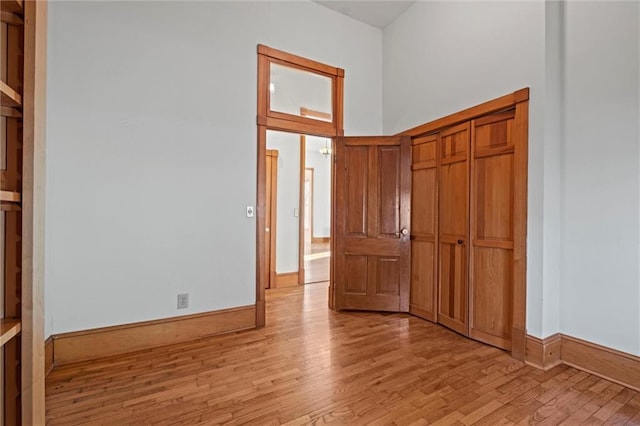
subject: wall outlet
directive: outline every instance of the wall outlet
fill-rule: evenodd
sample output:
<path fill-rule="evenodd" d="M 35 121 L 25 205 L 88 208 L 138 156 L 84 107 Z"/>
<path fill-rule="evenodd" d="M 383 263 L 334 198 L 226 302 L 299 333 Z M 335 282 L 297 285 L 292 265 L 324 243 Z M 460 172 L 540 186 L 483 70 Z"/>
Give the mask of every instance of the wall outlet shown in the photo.
<path fill-rule="evenodd" d="M 188 308 L 189 302 L 189 296 L 188 292 L 183 294 L 178 294 L 177 297 L 177 309 L 184 309 Z"/>

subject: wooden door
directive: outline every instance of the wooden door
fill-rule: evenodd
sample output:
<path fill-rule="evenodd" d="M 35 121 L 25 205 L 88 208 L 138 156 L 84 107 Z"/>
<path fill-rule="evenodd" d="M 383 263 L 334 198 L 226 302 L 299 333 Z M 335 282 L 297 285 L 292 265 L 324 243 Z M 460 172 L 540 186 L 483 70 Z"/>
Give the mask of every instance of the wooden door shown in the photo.
<path fill-rule="evenodd" d="M 469 170 L 470 126 L 468 122 L 440 132 L 439 139 L 439 213 L 438 217 L 439 225 L 439 251 L 438 255 L 439 271 L 439 283 L 438 322 L 462 334 L 467 335 L 468 313 L 468 248 Z"/>
<path fill-rule="evenodd" d="M 276 234 L 277 212 L 277 182 L 278 154 L 278 150 L 266 150 L 266 197 L 265 220 L 266 227 L 265 232 L 265 261 L 266 277 L 265 288 L 270 288 L 275 287 L 276 279 Z"/>
<path fill-rule="evenodd" d="M 409 307 L 410 269 L 410 190 L 411 142 L 409 137 L 339 137 L 336 141 L 335 192 L 334 216 L 335 220 L 335 308 L 340 309 L 351 309 L 407 312 Z"/>
<path fill-rule="evenodd" d="M 437 228 L 438 185 L 437 174 L 437 150 L 438 134 L 412 139 L 412 167 L 411 228 L 411 279 L 410 312 L 415 315 L 431 321 L 437 321 Z"/>
<path fill-rule="evenodd" d="M 514 158 L 515 148 L 514 125 L 515 111 L 494 114 L 472 121 L 471 203 L 470 210 L 471 215 L 470 290 L 470 337 L 507 350 L 511 350 L 512 321 L 514 277 Z"/>

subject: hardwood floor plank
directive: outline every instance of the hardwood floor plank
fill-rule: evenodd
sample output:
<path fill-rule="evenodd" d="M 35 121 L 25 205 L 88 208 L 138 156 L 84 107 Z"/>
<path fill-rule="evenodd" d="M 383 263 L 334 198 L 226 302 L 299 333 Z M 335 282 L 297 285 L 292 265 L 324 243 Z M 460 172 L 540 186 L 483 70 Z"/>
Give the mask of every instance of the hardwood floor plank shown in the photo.
<path fill-rule="evenodd" d="M 327 310 L 327 284 L 314 284 L 293 288 L 267 291 L 267 325 L 262 329 L 238 332 L 140 352 L 55 368 L 47 378 L 47 422 L 51 425 L 129 425 L 152 424 L 181 425 L 235 424 L 278 425 L 328 424 L 337 425 L 449 425 L 576 424 L 640 424 L 640 393 L 564 365 L 546 371 L 538 370 L 512 358 L 501 350 L 466 339 L 444 328 L 408 315 L 365 312 L 338 312 Z"/>

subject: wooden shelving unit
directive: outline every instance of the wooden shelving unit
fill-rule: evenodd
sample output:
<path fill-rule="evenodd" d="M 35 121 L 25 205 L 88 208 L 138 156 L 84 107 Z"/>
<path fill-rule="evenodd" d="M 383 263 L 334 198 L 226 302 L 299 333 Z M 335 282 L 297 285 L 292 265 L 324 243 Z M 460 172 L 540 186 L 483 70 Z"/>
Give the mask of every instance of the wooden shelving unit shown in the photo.
<path fill-rule="evenodd" d="M 6 273 L 0 278 L 3 304 L 0 311 L 0 346 L 2 350 L 2 408 L 0 425 L 15 425 L 24 424 L 23 409 L 23 390 L 22 379 L 25 362 L 23 355 L 27 354 L 23 346 L 23 292 L 28 289 L 23 283 L 23 187 L 24 139 L 23 104 L 25 80 L 25 8 L 22 0 L 0 0 L 0 54 L 3 59 L 0 65 L 0 110 L 3 123 L 2 127 L 1 140 L 6 157 L 0 187 L 0 211 L 4 228 L 2 244 L 4 249 L 3 268 Z"/>
<path fill-rule="evenodd" d="M 0 275 L 0 343 L 2 370 L 0 377 L 0 426 L 45 425 L 44 364 L 43 278 L 44 256 L 43 236 L 44 174 L 44 154 L 46 111 L 46 42 L 47 0 L 0 0 L 0 102 L 0 138 L 3 145 L 3 169 L 0 173 L 0 213 L 4 230 L 1 241 L 4 249 L 3 267 L 4 273 Z"/>

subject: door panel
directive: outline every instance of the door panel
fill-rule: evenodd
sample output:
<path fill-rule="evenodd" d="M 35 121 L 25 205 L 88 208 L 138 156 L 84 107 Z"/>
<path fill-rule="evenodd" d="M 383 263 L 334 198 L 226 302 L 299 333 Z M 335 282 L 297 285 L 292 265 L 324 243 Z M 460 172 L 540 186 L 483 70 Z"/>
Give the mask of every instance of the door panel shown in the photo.
<path fill-rule="evenodd" d="M 367 291 L 366 285 L 367 281 L 368 271 L 367 256 L 352 255 L 345 259 L 346 274 L 345 285 L 345 293 L 354 294 L 366 295 Z"/>
<path fill-rule="evenodd" d="M 467 335 L 468 315 L 468 274 L 467 261 L 468 239 L 469 165 L 468 156 L 470 140 L 470 131 L 469 122 L 444 131 L 440 135 L 440 159 L 438 167 L 439 183 L 439 229 L 438 233 L 439 245 L 439 283 L 438 322 L 460 333 Z"/>
<path fill-rule="evenodd" d="M 471 306 L 470 337 L 507 350 L 511 350 L 511 334 L 512 336 L 514 258 L 513 254 L 514 234 L 514 149 L 512 133 L 514 118 L 514 111 L 489 116 L 473 121 L 472 153 L 471 219 L 470 290 Z"/>
<path fill-rule="evenodd" d="M 335 206 L 335 289 L 337 309 L 353 309 L 395 311 L 408 311 L 410 270 L 410 242 L 408 233 L 410 216 L 410 139 L 406 137 L 360 137 L 356 138 L 336 138 Z M 404 228 L 408 230 L 404 233 L 400 232 Z"/>
<path fill-rule="evenodd" d="M 347 196 L 345 200 L 348 213 L 346 216 L 346 233 L 350 236 L 366 236 L 367 231 L 365 214 L 367 209 L 368 181 L 368 148 L 359 146 L 351 149 L 345 152 L 346 157 L 346 162 L 350 165 L 349 178 L 346 182 L 346 190 Z"/>
<path fill-rule="evenodd" d="M 411 243 L 412 261 L 410 313 L 431 321 L 437 321 L 437 267 L 436 260 L 438 183 L 437 178 L 437 149 L 438 135 L 430 135 L 425 137 L 415 138 L 412 142 L 412 192 Z"/>
<path fill-rule="evenodd" d="M 379 150 L 379 165 L 380 175 L 379 196 L 381 201 L 385 201 L 379 203 L 379 228 L 378 238 L 391 238 L 395 239 L 399 238 L 400 226 L 400 200 L 399 196 L 400 184 L 400 150 L 395 147 L 381 147 Z"/>
<path fill-rule="evenodd" d="M 512 265 L 513 259 L 511 251 L 497 248 L 474 247 L 474 270 L 471 279 L 476 285 L 472 294 L 472 301 L 473 309 L 471 317 L 471 337 L 507 350 L 511 349 L 510 341 L 511 335 L 511 320 L 512 312 L 511 308 L 512 292 L 511 282 L 513 274 Z"/>
<path fill-rule="evenodd" d="M 376 288 L 376 294 L 387 294 L 397 296 L 399 296 L 399 261 L 397 257 L 373 257 L 376 261 L 377 267 Z"/>

